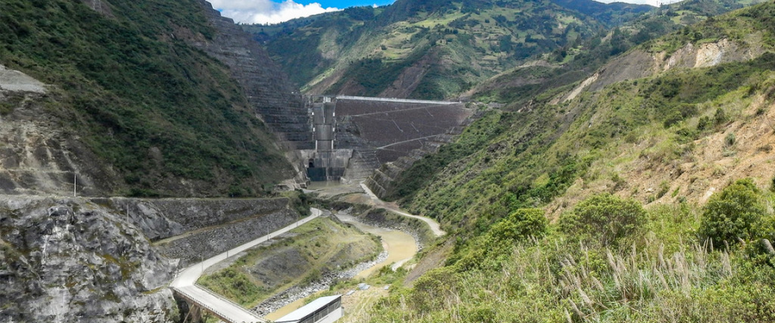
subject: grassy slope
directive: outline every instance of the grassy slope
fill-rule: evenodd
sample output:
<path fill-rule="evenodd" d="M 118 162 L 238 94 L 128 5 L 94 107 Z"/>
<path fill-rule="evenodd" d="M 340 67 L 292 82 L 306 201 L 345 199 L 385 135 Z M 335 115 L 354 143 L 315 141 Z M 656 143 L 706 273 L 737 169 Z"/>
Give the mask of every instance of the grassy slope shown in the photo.
<path fill-rule="evenodd" d="M 761 188 L 769 187 L 775 169 L 761 157 L 773 130 L 767 127 L 775 98 L 775 55 L 769 53 L 751 61 L 693 70 L 674 70 L 649 78 L 617 84 L 561 104 L 549 104 L 554 95 L 549 91 L 525 104 L 515 104 L 520 112 L 495 112 L 475 123 L 454 143 L 416 163 L 394 190 L 411 212 L 436 217 L 457 239 L 456 247 L 446 266 L 427 273 L 410 289 L 399 290 L 374 308 L 371 321 L 509 321 L 517 317 L 524 321 L 583 321 L 588 320 L 693 321 L 770 321 L 775 305 L 770 298 L 775 271 L 750 257 L 750 248 L 735 247 L 726 252 L 709 252 L 696 235 L 708 186 L 694 193 L 691 185 L 713 179 L 719 189 L 737 177 L 752 176 Z M 492 227 L 520 207 L 542 207 L 554 219 L 567 217 L 579 201 L 604 191 L 650 204 L 645 223 L 621 246 L 602 246 L 591 243 L 578 233 L 563 230 L 562 225 L 550 224 L 545 234 L 536 239 L 498 240 Z M 771 50 L 775 44 L 775 5 L 769 3 L 721 17 L 648 45 L 691 41 L 695 32 L 715 39 L 761 31 L 763 45 Z M 507 131 L 490 131 L 495 120 Z M 738 138 L 760 142 L 762 146 L 740 142 Z M 486 143 L 470 150 L 466 142 Z M 705 163 L 716 171 L 704 173 Z M 715 147 L 707 142 L 724 141 Z M 725 160 L 714 163 L 716 154 Z M 763 197 L 773 204 L 772 194 Z"/>
<path fill-rule="evenodd" d="M 643 15 L 609 31 L 596 35 L 581 42 L 570 44 L 534 58 L 541 64 L 521 66 L 505 72 L 478 85 L 473 91 L 473 98 L 478 101 L 507 103 L 526 102 L 544 91 L 576 82 L 585 78 L 612 58 L 634 47 L 674 32 L 683 30 L 687 26 L 730 11 L 761 2 L 753 1 L 720 0 L 716 1 L 696 0 L 688 0 L 662 7 L 657 11 Z M 673 43 L 672 46 L 682 46 L 686 44 Z M 698 35 L 701 39 L 709 37 Z"/>
<path fill-rule="evenodd" d="M 125 191 L 112 193 L 142 195 L 186 195 L 165 185 L 170 181 L 193 180 L 209 188 L 199 194 L 213 195 L 258 193 L 283 177 L 289 166 L 271 142 L 273 138 L 262 123 L 252 116 L 237 83 L 230 79 L 224 66 L 206 54 L 169 35 L 175 32 L 189 32 L 203 39 L 213 36 L 214 30 L 208 25 L 198 2 L 193 0 L 172 3 L 164 1 L 111 1 L 112 17 L 105 17 L 78 1 L 11 1 L 0 3 L 0 15 L 4 22 L 0 27 L 0 62 L 8 67 L 21 70 L 46 83 L 56 85 L 57 89 L 49 99 L 49 113 L 60 121 L 63 127 L 78 137 L 118 172 Z M 157 148 L 162 160 L 149 158 Z"/>
<path fill-rule="evenodd" d="M 423 98 L 444 98 L 466 90 L 472 85 L 514 66 L 529 56 L 550 51 L 578 41 L 604 28 L 605 24 L 577 11 L 557 5 L 549 1 L 531 2 L 511 1 L 495 4 L 470 1 L 450 2 L 431 2 L 401 1 L 386 8 L 356 8 L 318 17 L 308 24 L 299 27 L 297 22 L 288 23 L 298 29 L 278 33 L 275 39 L 269 38 L 267 48 L 299 85 L 317 91 L 328 92 L 349 91 L 355 94 L 374 95 L 382 93 L 407 68 L 414 65 L 422 67 L 424 74 L 420 86 L 408 96 Z M 644 8 L 631 5 L 612 15 L 617 17 L 632 16 Z M 258 27 L 245 27 L 255 32 Z M 327 85 L 317 84 L 325 80 Z"/>

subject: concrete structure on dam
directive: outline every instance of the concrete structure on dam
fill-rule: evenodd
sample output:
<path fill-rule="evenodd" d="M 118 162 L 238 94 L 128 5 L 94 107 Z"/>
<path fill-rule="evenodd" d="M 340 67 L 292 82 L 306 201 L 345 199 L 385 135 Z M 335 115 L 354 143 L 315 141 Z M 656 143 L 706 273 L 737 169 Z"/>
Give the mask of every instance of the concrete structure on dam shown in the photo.
<path fill-rule="evenodd" d="M 395 99 L 342 96 L 333 97 L 309 97 L 307 104 L 311 122 L 310 128 L 314 142 L 314 149 L 299 149 L 308 178 L 313 181 L 337 181 L 356 182 L 366 178 L 384 163 L 391 162 L 420 150 L 433 152 L 440 144 L 450 141 L 453 132 L 461 127 L 473 112 L 462 103 L 454 102 Z"/>

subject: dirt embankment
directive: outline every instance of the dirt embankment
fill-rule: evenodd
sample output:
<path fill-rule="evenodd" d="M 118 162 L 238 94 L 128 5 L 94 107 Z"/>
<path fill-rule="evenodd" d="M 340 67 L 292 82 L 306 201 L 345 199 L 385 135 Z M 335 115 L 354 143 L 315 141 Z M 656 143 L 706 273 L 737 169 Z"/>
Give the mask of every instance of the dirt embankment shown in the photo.
<path fill-rule="evenodd" d="M 722 39 L 715 42 L 696 45 L 689 43 L 674 52 L 670 53 L 664 51 L 651 53 L 641 49 L 637 49 L 614 59 L 564 97 L 565 101 L 575 98 L 582 90 L 597 91 L 611 84 L 629 80 L 647 77 L 676 68 L 694 68 L 715 66 L 719 64 L 750 60 L 760 56 L 766 51 L 761 45 L 761 33 L 753 33 L 740 42 L 727 39 Z"/>

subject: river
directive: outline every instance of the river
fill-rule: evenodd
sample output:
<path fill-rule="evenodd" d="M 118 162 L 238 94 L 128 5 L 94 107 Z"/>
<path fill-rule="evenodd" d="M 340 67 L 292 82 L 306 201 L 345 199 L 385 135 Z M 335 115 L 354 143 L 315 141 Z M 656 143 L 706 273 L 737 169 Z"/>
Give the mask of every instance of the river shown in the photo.
<path fill-rule="evenodd" d="M 353 225 L 364 232 L 375 234 L 381 238 L 383 244 L 383 248 L 388 252 L 388 257 L 383 261 L 369 268 L 358 273 L 354 278 L 366 278 L 374 272 L 379 270 L 384 267 L 395 263 L 394 270 L 417 254 L 417 243 L 411 235 L 401 231 L 371 226 L 358 222 L 356 218 L 347 214 L 339 213 L 335 215 L 342 221 Z M 272 320 L 276 320 L 288 314 L 304 305 L 304 299 L 300 299 L 285 306 L 270 314 L 265 316 L 266 319 Z"/>

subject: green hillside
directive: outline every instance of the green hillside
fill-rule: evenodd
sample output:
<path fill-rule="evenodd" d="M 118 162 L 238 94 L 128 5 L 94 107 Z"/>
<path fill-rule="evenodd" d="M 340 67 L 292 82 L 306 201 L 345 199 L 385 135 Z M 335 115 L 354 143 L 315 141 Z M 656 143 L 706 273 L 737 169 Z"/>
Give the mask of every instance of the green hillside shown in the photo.
<path fill-rule="evenodd" d="M 660 39 L 645 42 L 619 58 L 638 51 L 669 58 L 690 42 L 700 55 L 719 52 L 733 56 L 756 48 L 760 54 L 706 67 L 668 69 L 651 76 L 612 84 L 597 91 L 583 91 L 573 98 L 563 99 L 579 82 L 557 87 L 545 82 L 534 97 L 499 97 L 507 105 L 502 109 L 489 109 L 454 142 L 418 161 L 398 178 L 387 194 L 415 214 L 423 214 L 437 219 L 451 235 L 449 248 L 442 244 L 426 254 L 447 258 L 443 266 L 425 273 L 409 287 L 394 291 L 372 309 L 371 322 L 411 321 L 428 322 L 450 321 L 485 322 L 521 321 L 538 322 L 629 321 L 648 322 L 767 322 L 775 319 L 775 303 L 770 296 L 775 282 L 775 217 L 771 208 L 775 198 L 775 168 L 771 154 L 775 131 L 771 121 L 775 114 L 775 5 L 769 2 L 692 25 Z M 529 76 L 551 80 L 550 67 L 533 66 Z"/>
<path fill-rule="evenodd" d="M 106 13 L 99 13 L 80 1 L 33 1 L 12 0 L 0 2 L 0 64 L 19 70 L 55 87 L 51 94 L 42 99 L 45 110 L 40 119 L 49 119 L 87 146 L 100 160 L 87 161 L 113 170 L 115 177 L 99 179 L 113 184 L 114 190 L 104 194 L 159 195 L 199 195 L 260 194 L 288 175 L 290 167 L 273 143 L 275 139 L 261 122 L 254 117 L 238 84 L 230 78 L 226 66 L 186 43 L 183 36 L 204 40 L 211 39 L 217 32 L 209 25 L 199 1 L 101 1 Z M 196 188 L 196 194 L 189 191 L 190 187 Z"/>
<path fill-rule="evenodd" d="M 746 1 L 724 0 L 713 1 L 701 0 L 688 0 L 664 6 L 655 11 L 632 20 L 614 28 L 593 36 L 579 43 L 563 47 L 548 53 L 534 57 L 535 61 L 509 70 L 481 83 L 472 91 L 474 99 L 479 101 L 508 103 L 525 102 L 544 91 L 580 81 L 614 57 L 623 53 L 634 47 L 673 32 L 682 31 L 687 26 L 701 22 L 711 17 L 760 2 L 762 1 Z M 697 33 L 698 40 L 708 38 Z M 696 41 L 690 37 L 684 37 L 686 41 Z"/>
<path fill-rule="evenodd" d="M 519 64 L 529 57 L 576 44 L 606 28 L 634 18 L 648 11 L 649 7 L 623 4 L 607 5 L 589 1 L 583 3 L 563 1 L 508 1 L 492 2 L 467 0 L 454 2 L 403 0 L 382 8 L 360 7 L 290 22 L 276 26 L 243 26 L 267 44 L 266 48 L 298 85 L 308 93 L 342 93 L 362 95 L 441 99 L 453 96 L 469 89 L 473 85 Z M 583 4 L 588 4 L 596 9 L 590 9 Z"/>

